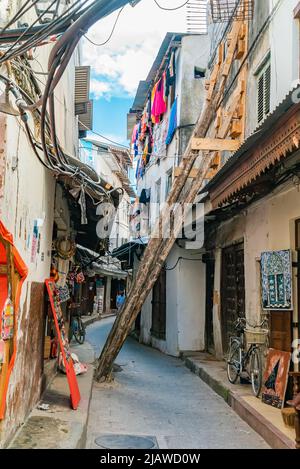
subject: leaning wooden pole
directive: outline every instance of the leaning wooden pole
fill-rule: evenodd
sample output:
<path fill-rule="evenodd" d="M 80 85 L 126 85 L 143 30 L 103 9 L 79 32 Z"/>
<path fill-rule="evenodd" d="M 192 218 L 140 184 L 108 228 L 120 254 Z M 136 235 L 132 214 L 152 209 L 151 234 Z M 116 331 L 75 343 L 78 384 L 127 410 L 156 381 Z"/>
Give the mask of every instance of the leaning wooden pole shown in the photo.
<path fill-rule="evenodd" d="M 142 306 L 154 285 L 167 258 L 173 246 L 181 226 L 173 227 L 173 231 L 168 239 L 159 238 L 151 238 L 145 251 L 134 282 L 128 296 L 125 304 L 115 321 L 100 356 L 96 372 L 96 378 L 98 381 L 107 379 L 110 375 L 114 361 L 122 347 Z M 175 180 L 167 201 L 167 205 L 171 206 L 180 200 L 180 204 L 193 203 L 197 194 L 202 186 L 206 173 L 213 159 L 213 154 L 203 159 L 202 159 L 197 177 L 186 194 L 180 198 L 183 189 L 198 157 L 199 153 L 192 150 L 192 142 L 195 137 L 205 137 L 215 117 L 215 112 L 224 89 L 225 83 L 225 78 L 221 83 L 219 89 L 214 91 L 212 98 L 206 105 L 193 133 L 180 165 L 181 171 L 179 177 Z M 165 219 L 166 211 L 161 211 L 155 230 L 159 233 L 159 228 Z"/>

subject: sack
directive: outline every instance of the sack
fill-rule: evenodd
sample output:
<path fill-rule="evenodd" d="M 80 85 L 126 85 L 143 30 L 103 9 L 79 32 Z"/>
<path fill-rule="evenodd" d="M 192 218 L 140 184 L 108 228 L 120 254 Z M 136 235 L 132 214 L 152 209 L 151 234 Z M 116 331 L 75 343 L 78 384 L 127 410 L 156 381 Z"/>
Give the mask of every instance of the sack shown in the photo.
<path fill-rule="evenodd" d="M 82 374 L 88 371 L 88 367 L 86 364 L 82 364 L 79 360 L 78 356 L 74 353 L 71 353 L 71 357 L 73 364 L 74 370 L 76 375 Z M 60 353 L 58 366 L 59 370 L 66 374 L 66 372 L 63 358 L 62 353 Z"/>

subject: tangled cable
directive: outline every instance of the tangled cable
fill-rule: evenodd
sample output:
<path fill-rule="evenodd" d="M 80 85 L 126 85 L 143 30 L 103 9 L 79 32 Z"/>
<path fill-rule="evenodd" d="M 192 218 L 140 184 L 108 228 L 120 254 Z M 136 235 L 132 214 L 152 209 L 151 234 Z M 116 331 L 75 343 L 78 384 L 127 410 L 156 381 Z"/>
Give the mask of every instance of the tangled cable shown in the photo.
<path fill-rule="evenodd" d="M 83 166 L 75 165 L 70 162 L 70 158 L 64 152 L 58 140 L 56 132 L 55 109 L 54 92 L 80 40 L 90 27 L 100 19 L 129 3 L 129 0 L 113 0 L 109 2 L 105 0 L 95 0 L 84 9 L 82 8 L 89 0 L 77 0 L 65 13 L 52 22 L 40 28 L 38 32 L 34 32 L 33 25 L 25 29 L 12 46 L 0 58 L 0 64 L 6 61 L 24 54 L 38 43 L 46 39 L 51 33 L 64 26 L 66 29 L 54 45 L 50 54 L 48 62 L 48 72 L 44 92 L 39 89 L 39 98 L 35 101 L 11 80 L 0 74 L 0 79 L 4 80 L 9 89 L 14 95 L 30 142 L 36 155 L 44 166 L 58 175 L 67 176 L 74 179 L 82 187 L 86 187 L 86 192 L 92 197 L 103 197 L 111 202 L 111 195 L 101 186 L 98 175 L 91 170 L 92 176 L 85 171 Z M 40 122 L 40 128 L 41 142 L 36 141 L 28 124 L 27 112 L 36 113 Z M 32 36 L 22 44 L 16 47 L 20 40 L 25 38 L 30 31 Z M 38 153 L 43 150 L 44 160 Z"/>

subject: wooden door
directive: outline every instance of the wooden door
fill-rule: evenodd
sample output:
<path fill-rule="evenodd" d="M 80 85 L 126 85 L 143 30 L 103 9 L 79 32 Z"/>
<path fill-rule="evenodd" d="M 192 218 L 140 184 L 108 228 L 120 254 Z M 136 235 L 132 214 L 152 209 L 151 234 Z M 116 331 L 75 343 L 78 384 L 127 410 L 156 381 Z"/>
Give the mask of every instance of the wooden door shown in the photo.
<path fill-rule="evenodd" d="M 292 337 L 292 311 L 271 311 L 270 323 L 270 347 L 279 350 L 289 352 L 291 351 Z"/>
<path fill-rule="evenodd" d="M 214 280 L 215 260 L 210 258 L 205 259 L 206 269 L 206 318 L 205 329 L 206 347 L 206 351 L 210 353 L 214 353 L 214 342 L 213 319 L 213 304 L 214 284 Z"/>
<path fill-rule="evenodd" d="M 152 336 L 162 340 L 166 340 L 166 271 L 163 269 L 161 272 L 159 277 L 153 288 L 152 309 L 152 325 L 151 332 Z"/>
<path fill-rule="evenodd" d="M 227 352 L 230 338 L 235 333 L 234 328 L 234 323 L 238 317 L 245 317 L 245 285 L 244 262 L 244 243 L 239 243 L 224 249 L 222 253 L 222 264 L 221 287 L 221 320 L 223 347 L 224 354 Z"/>
<path fill-rule="evenodd" d="M 81 295 L 81 313 L 83 316 L 88 315 L 88 281 L 86 281 L 82 284 Z"/>

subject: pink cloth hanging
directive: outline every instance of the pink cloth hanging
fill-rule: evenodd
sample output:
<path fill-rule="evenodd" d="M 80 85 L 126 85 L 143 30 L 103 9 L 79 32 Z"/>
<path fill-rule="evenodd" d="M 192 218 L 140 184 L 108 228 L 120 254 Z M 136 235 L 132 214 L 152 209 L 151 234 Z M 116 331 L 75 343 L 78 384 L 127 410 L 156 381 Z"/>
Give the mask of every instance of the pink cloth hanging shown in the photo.
<path fill-rule="evenodd" d="M 155 123 L 158 123 L 161 115 L 165 113 L 167 109 L 167 106 L 165 98 L 165 86 L 166 74 L 165 71 L 162 77 L 157 84 L 152 107 L 152 111 L 151 112 L 153 117 L 155 121 Z"/>

